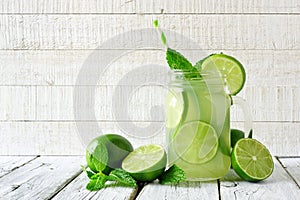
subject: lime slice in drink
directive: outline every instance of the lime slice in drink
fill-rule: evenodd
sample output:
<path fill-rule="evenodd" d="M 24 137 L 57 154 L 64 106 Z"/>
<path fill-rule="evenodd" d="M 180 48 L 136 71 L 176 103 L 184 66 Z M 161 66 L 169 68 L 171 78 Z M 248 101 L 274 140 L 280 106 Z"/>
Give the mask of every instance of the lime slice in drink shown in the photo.
<path fill-rule="evenodd" d="M 239 176 L 245 180 L 255 182 L 263 180 L 270 176 L 272 173 L 274 168 L 274 164 L 270 153 L 264 145 L 254 139 L 247 138 L 243 138 L 238 141 L 234 147 L 231 158 L 232 160 L 232 166 L 235 171 Z"/>
<path fill-rule="evenodd" d="M 235 95 L 243 88 L 245 81 L 246 78 L 245 71 L 242 65 L 239 61 L 232 57 L 224 54 L 213 54 L 202 61 L 201 67 L 203 71 L 209 70 L 210 71 L 219 70 L 222 75 L 230 93 L 230 94 Z"/>
<path fill-rule="evenodd" d="M 169 128 L 174 128 L 180 123 L 182 115 L 183 109 L 183 101 L 181 93 L 170 90 L 166 98 L 166 127 Z"/>
<path fill-rule="evenodd" d="M 148 145 L 142 146 L 133 151 L 123 160 L 122 164 L 122 168 L 126 171 L 130 173 L 135 180 L 142 181 L 152 181 L 159 177 L 164 171 L 167 163 L 167 159 L 166 154 L 164 150 L 161 146 L 152 144 Z"/>
<path fill-rule="evenodd" d="M 216 154 L 218 147 L 218 137 L 216 132 L 214 128 L 208 124 L 204 122 L 200 121 L 192 121 L 182 125 L 175 137 L 173 143 L 174 150 L 178 156 L 185 161 L 189 163 L 195 164 L 199 164 L 204 163 L 212 159 Z"/>

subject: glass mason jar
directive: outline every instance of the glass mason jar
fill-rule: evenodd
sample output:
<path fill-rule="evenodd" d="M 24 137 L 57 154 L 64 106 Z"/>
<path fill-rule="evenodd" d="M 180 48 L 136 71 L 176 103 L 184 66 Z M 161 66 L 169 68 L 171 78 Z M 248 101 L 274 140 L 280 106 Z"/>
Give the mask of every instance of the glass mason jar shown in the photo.
<path fill-rule="evenodd" d="M 244 112 L 247 116 L 245 118 L 247 129 L 251 129 L 252 123 L 249 110 L 244 101 L 237 97 L 231 97 L 227 91 L 225 82 L 218 71 L 202 73 L 201 75 L 193 73 L 178 71 L 170 71 L 169 91 L 166 98 L 166 128 L 168 159 L 168 163 L 169 167 L 175 164 L 185 171 L 186 176 L 188 181 L 206 181 L 218 179 L 224 176 L 230 168 L 231 163 L 230 126 L 230 107 L 233 102 L 240 104 Z"/>

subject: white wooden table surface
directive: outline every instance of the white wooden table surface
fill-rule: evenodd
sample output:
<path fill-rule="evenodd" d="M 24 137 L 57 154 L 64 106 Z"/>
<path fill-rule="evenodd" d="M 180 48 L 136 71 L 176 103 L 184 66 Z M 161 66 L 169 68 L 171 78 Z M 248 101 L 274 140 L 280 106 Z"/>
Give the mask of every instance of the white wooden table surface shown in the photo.
<path fill-rule="evenodd" d="M 148 199 L 217 199 L 226 199 L 230 200 L 235 199 L 280 199 L 295 200 L 300 198 L 300 157 L 284 157 L 274 158 L 275 164 L 275 170 L 271 177 L 264 181 L 257 183 L 251 183 L 241 180 L 232 170 L 221 180 L 209 182 L 186 182 L 176 186 L 162 186 L 155 182 L 141 187 L 137 189 L 122 187 L 109 187 L 96 192 L 90 192 L 85 189 L 85 186 L 88 181 L 87 177 L 82 171 L 80 165 L 85 164 L 85 159 L 81 156 L 0 156 L 0 199 L 54 199 L 56 200 L 65 199 L 137 199 L 141 200 Z"/>

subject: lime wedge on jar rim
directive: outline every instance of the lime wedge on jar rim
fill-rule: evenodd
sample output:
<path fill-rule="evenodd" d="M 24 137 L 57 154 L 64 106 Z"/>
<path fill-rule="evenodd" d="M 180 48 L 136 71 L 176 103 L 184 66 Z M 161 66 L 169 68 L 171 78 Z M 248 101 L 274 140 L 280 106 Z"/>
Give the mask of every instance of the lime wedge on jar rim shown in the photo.
<path fill-rule="evenodd" d="M 210 56 L 201 61 L 201 71 L 212 71 L 219 70 L 224 80 L 225 84 L 228 88 L 229 92 L 231 95 L 235 95 L 240 92 L 244 85 L 245 84 L 246 76 L 244 68 L 240 62 L 234 58 L 230 56 L 223 54 L 214 54 Z"/>

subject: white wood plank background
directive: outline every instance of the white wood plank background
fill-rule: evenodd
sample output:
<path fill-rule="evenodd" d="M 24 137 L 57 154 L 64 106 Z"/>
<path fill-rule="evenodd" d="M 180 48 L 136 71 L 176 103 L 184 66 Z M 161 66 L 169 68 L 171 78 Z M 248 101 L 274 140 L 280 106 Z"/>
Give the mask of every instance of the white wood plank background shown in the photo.
<path fill-rule="evenodd" d="M 172 30 L 192 39 L 204 49 L 290 49 L 300 49 L 299 37 L 300 33 L 300 28 L 298 15 L 253 15 L 247 14 L 238 16 L 234 15 L 187 15 L 189 14 L 175 15 L 170 14 L 164 15 L 79 15 L 8 15 L 0 15 L 0 28 L 2 36 L 0 42 L 0 49 L 95 49 L 108 39 L 119 34 L 124 32 L 141 28 L 152 28 L 154 19 L 158 19 L 164 29 Z M 178 40 L 171 45 L 175 48 L 183 44 Z"/>
<path fill-rule="evenodd" d="M 214 2 L 206 0 L 198 1 L 188 0 L 184 2 L 177 0 L 173 1 L 123 0 L 104 1 L 62 0 L 43 1 L 33 0 L 3 0 L 0 4 L 0 132 L 1 140 L 0 155 L 40 155 L 84 154 L 84 150 L 77 135 L 73 111 L 73 92 L 76 79 L 84 61 L 96 48 L 108 39 L 124 32 L 141 28 L 152 28 L 153 19 L 158 19 L 162 28 L 174 31 L 194 40 L 203 49 L 199 50 L 182 50 L 182 52 L 194 62 L 206 55 L 220 51 L 235 56 L 244 64 L 247 74 L 246 88 L 239 94 L 249 102 L 255 122 L 254 126 L 255 136 L 264 142 L 274 155 L 293 156 L 300 155 L 300 137 L 300 106 L 299 102 L 300 94 L 300 3 L 296 0 L 267 0 L 244 2 L 229 0 Z M 159 50 L 144 50 L 134 52 L 122 57 L 111 64 L 106 74 L 96 88 L 95 103 L 95 111 L 97 122 L 106 131 L 120 132 L 112 112 L 111 99 L 113 88 L 126 73 L 135 68 L 147 64 L 166 64 L 163 52 Z M 158 93 L 154 86 L 134 94 L 130 107 L 130 119 L 140 124 L 153 122 L 161 124 L 164 117 L 157 112 L 152 120 L 149 107 L 162 104 L 163 95 Z M 190 49 L 178 37 L 171 45 L 176 48 Z M 240 121 L 243 117 L 238 109 L 232 109 L 232 121 Z M 87 117 L 82 115 L 81 123 L 96 123 Z M 163 144 L 163 133 L 152 141 Z M 93 86 L 83 86 L 89 91 Z M 91 131 L 90 137 L 98 134 Z M 140 142 L 132 137 L 133 143 Z M 149 97 L 144 94 L 154 94 Z M 90 102 L 85 102 L 88 107 Z"/>
<path fill-rule="evenodd" d="M 100 13 L 118 14 L 123 13 L 169 13 L 215 13 L 219 14 L 226 13 L 300 13 L 299 2 L 296 0 L 266 0 L 247 2 L 239 2 L 232 0 L 226 0 L 219 2 L 214 2 L 207 0 L 200 1 L 186 0 L 183 5 L 180 0 L 168 1 L 161 1 L 155 2 L 148 0 L 133 0 L 129 1 L 121 0 L 114 0 L 108 3 L 104 0 L 96 0 L 98 1 L 88 0 L 85 1 L 81 0 L 52 0 L 52 2 L 35 0 L 3 0 L 0 9 L 1 13 L 12 14 L 10 13 L 21 14 L 39 14 L 37 13 L 46 14 L 53 14 L 60 13 L 64 14 L 75 13 L 83 13 L 81 14 L 91 13 L 95 14 Z"/>

